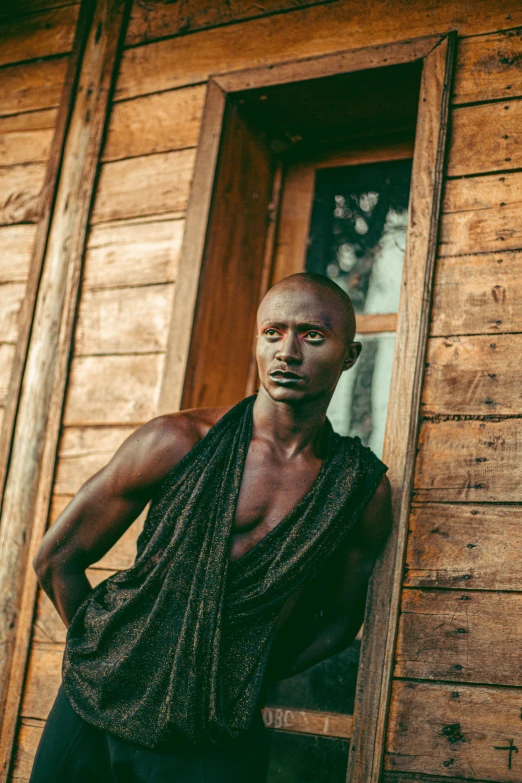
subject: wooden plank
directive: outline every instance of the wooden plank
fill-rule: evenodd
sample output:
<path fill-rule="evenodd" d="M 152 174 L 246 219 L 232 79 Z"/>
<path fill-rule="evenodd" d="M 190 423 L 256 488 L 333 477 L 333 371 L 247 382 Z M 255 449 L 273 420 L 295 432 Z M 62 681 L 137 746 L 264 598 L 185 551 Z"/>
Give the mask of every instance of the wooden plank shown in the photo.
<path fill-rule="evenodd" d="M 45 162 L 48 158 L 53 135 L 53 129 L 39 130 L 30 130 L 24 131 L 18 130 L 7 132 L 3 131 L 0 124 L 0 167 L 9 166 L 17 164 L 40 162 Z"/>
<path fill-rule="evenodd" d="M 351 50 L 433 35 L 435 19 L 437 33 L 458 29 L 460 36 L 485 33 L 522 24 L 522 10 L 506 4 L 504 0 L 494 0 L 480 7 L 480 13 L 463 14 L 459 5 L 445 0 L 437 0 L 436 6 L 402 0 L 377 0 L 368 7 L 356 0 L 311 7 L 283 16 L 276 15 L 200 32 L 195 46 L 193 36 L 181 36 L 125 50 L 117 83 L 117 96 L 123 98 L 162 91 L 185 85 L 205 82 L 209 75 L 331 54 L 349 46 Z"/>
<path fill-rule="evenodd" d="M 8 115 L 4 116 L 0 116 L 0 134 L 22 131 L 43 130 L 55 129 L 58 117 L 58 110 L 55 108 L 49 108 L 35 111 L 31 111 Z"/>
<path fill-rule="evenodd" d="M 498 334 L 493 337 L 489 335 L 458 336 L 429 339 L 421 409 L 424 416 L 448 414 L 480 415 L 489 414 L 522 414 L 522 371 L 512 357 L 520 355 L 522 347 L 522 335 Z"/>
<path fill-rule="evenodd" d="M 51 9 L 57 7 L 76 4 L 77 0 L 17 0 L 0 10 L 0 19 L 8 19 L 15 16 L 19 16 L 23 14 L 28 14 Z"/>
<path fill-rule="evenodd" d="M 522 168 L 522 100 L 513 101 L 458 108 L 452 110 L 452 130 L 447 172 L 448 176 L 463 176 L 474 174 Z M 489 129 L 487 133 L 483 133 L 485 128 Z"/>
<path fill-rule="evenodd" d="M 55 107 L 59 105 L 65 81 L 69 57 L 63 56 L 51 59 L 2 68 L 2 77 L 0 81 L 0 115 L 9 115 Z"/>
<path fill-rule="evenodd" d="M 145 423 L 156 414 L 163 359 L 162 354 L 82 357 L 73 359 L 63 419 L 63 424 L 67 426 L 82 426 L 96 424 L 112 424 L 116 423 L 137 424 Z"/>
<path fill-rule="evenodd" d="M 16 747 L 13 765 L 12 781 L 28 781 L 31 773 L 35 755 L 42 733 L 45 723 L 37 719 L 30 719 L 23 718 L 20 722 L 16 740 Z"/>
<path fill-rule="evenodd" d="M 522 248 L 522 229 L 519 217 L 522 198 L 522 172 L 502 174 L 452 180 L 446 181 L 443 209 L 444 214 L 441 222 L 440 255 L 455 255 L 502 251 Z"/>
<path fill-rule="evenodd" d="M 193 325 L 199 280 L 209 222 L 209 216 L 225 106 L 225 95 L 211 79 L 208 86 L 192 186 L 178 274 L 169 331 L 166 356 L 158 410 L 160 414 L 180 409 Z"/>
<path fill-rule="evenodd" d="M 427 680 L 448 680 L 461 682 L 518 686 L 522 685 L 522 668 L 520 664 L 520 651 L 522 643 L 522 623 L 514 621 L 522 613 L 522 593 L 501 593 L 466 591 L 416 590 L 408 589 L 403 591 L 394 675 L 398 677 Z"/>
<path fill-rule="evenodd" d="M 279 730 L 323 736 L 350 739 L 352 731 L 353 717 L 349 715 L 311 710 L 298 710 L 289 708 L 265 706 L 262 711 L 263 718 L 266 728 L 274 730 Z"/>
<path fill-rule="evenodd" d="M 124 440 L 133 433 L 136 427 L 116 427 L 74 428 L 68 427 L 64 428 L 59 445 L 57 465 L 54 481 L 53 490 L 54 494 L 73 496 L 80 488 L 84 482 L 107 463 Z"/>
<path fill-rule="evenodd" d="M 379 783 L 382 768 L 403 574 L 419 427 L 419 417 L 425 356 L 429 324 L 429 314 L 437 245 L 449 108 L 450 89 L 455 57 L 456 35 L 451 34 L 425 58 L 422 73 L 410 195 L 407 243 L 403 270 L 396 339 L 401 361 L 395 361 L 391 381 L 383 459 L 390 468 L 388 475 L 392 486 L 394 513 L 394 528 L 372 574 L 367 602 L 355 701 L 356 720 L 350 752 L 347 779 L 354 783 Z"/>
<path fill-rule="evenodd" d="M 358 333 L 363 334 L 387 332 L 392 332 L 396 331 L 397 325 L 397 314 L 394 313 L 390 314 L 357 314 L 356 319 Z"/>
<path fill-rule="evenodd" d="M 95 289 L 174 282 L 176 279 L 184 227 L 184 220 L 164 219 L 160 217 L 141 222 L 125 221 L 96 225 L 90 231 L 85 258 L 82 288 L 83 293 Z M 0 229 L 0 246 L 2 238 Z"/>
<path fill-rule="evenodd" d="M 406 558 L 404 585 L 410 587 L 451 587 L 493 590 L 520 590 L 520 571 L 518 559 L 513 557 L 513 552 L 519 551 L 522 543 L 522 508 L 515 506 L 452 504 L 429 504 L 413 505 L 409 523 L 410 530 Z"/>
<path fill-rule="evenodd" d="M 464 420 L 426 421 L 422 423 L 418 446 L 418 453 L 415 472 L 415 496 L 416 500 L 486 502 L 520 502 L 522 419 L 506 419 L 497 421 Z"/>
<path fill-rule="evenodd" d="M 23 224 L 0 227 L 0 284 L 12 282 L 26 282 L 28 275 L 29 265 L 36 229 L 34 225 Z"/>
<path fill-rule="evenodd" d="M 67 53 L 71 51 L 79 12 L 79 4 L 10 19 L 0 24 L 0 66 L 38 58 Z"/>
<path fill-rule="evenodd" d="M 382 776 L 382 783 L 462 783 L 462 778 L 455 778 L 446 776 L 442 777 L 438 775 L 425 775 L 422 773 L 400 772 L 384 772 Z M 480 781 L 475 778 L 473 778 L 474 783 L 485 783 L 484 781 Z"/>
<path fill-rule="evenodd" d="M 203 4 L 197 0 L 186 0 L 182 3 L 173 3 L 166 0 L 157 0 L 151 3 L 134 2 L 125 42 L 127 46 L 142 43 L 166 36 L 174 36 L 218 26 L 288 10 L 298 9 L 324 2 L 332 2 L 332 0 L 265 0 L 253 3 L 248 0 L 230 0 L 226 3 L 210 4 Z"/>
<path fill-rule="evenodd" d="M 60 429 L 88 216 L 91 204 L 108 103 L 112 90 L 122 28 L 125 18 L 125 0 L 109 0 L 103 3 L 83 3 L 54 144 L 48 170 L 41 222 L 39 226 L 17 348 L 16 359 L 3 429 L 0 469 L 2 488 L 5 482 L 0 529 L 0 590 L 1 702 L 5 717 L 0 738 L 1 781 L 8 779 L 21 693 L 24 680 L 37 582 L 32 563 L 44 532 L 48 514 L 58 436 Z"/>
<path fill-rule="evenodd" d="M 26 285 L 23 283 L 7 283 L 0 286 L 0 333 L 2 342 L 15 344 L 17 338 L 18 330 L 18 318 L 21 303 L 25 294 Z"/>
<path fill-rule="evenodd" d="M 5 343 L 0 343 L 0 407 L 5 408 L 14 357 L 15 350 L 13 345 Z"/>
<path fill-rule="evenodd" d="M 148 505 L 140 516 L 136 519 L 109 551 L 95 564 L 95 569 L 104 569 L 112 571 L 125 569 L 130 567 L 134 562 L 136 554 L 136 541 L 142 529 L 148 510 Z M 73 498 L 73 495 L 53 495 L 49 517 L 49 524 L 53 524 L 61 513 Z"/>
<path fill-rule="evenodd" d="M 386 769 L 446 776 L 459 776 L 476 780 L 517 783 L 520 779 L 520 766 L 516 755 L 509 769 L 507 751 L 498 749 L 509 745 L 510 738 L 517 747 L 522 746 L 522 723 L 520 719 L 520 689 L 420 683 L 397 680 L 394 684 L 390 714 L 390 726 L 387 742 Z"/>
<path fill-rule="evenodd" d="M 458 63 L 456 71 L 453 100 L 456 104 L 492 100 L 522 95 L 522 72 L 520 66 L 522 59 L 522 41 L 518 29 L 514 28 L 491 33 L 487 35 L 465 38 L 459 42 Z"/>
<path fill-rule="evenodd" d="M 182 408 L 215 406 L 233 404 L 244 397 L 248 378 L 250 354 L 262 275 L 269 209 L 274 173 L 272 154 L 265 136 L 246 121 L 236 105 L 229 104 L 225 115 L 203 264 L 204 271 L 200 280 L 182 401 Z M 233 307 L 223 308 L 223 301 L 235 302 Z M 216 323 L 220 324 L 218 340 L 216 334 Z"/>
<path fill-rule="evenodd" d="M 39 215 L 39 199 L 44 183 L 46 171 L 46 164 L 37 163 L 33 164 L 5 167 L 0 169 L 0 225 L 7 225 L 24 222 L 37 222 Z"/>
<path fill-rule="evenodd" d="M 303 271 L 306 255 L 308 232 L 312 207 L 315 172 L 313 164 L 309 163 L 298 163 L 288 167 L 284 177 L 284 185 L 277 236 L 276 240 L 271 285 L 275 284 L 286 276 Z"/>
<path fill-rule="evenodd" d="M 165 350 L 174 289 L 173 284 L 90 291 L 85 291 L 81 297 L 75 334 L 75 356 L 102 354 L 148 353 Z"/>
<path fill-rule="evenodd" d="M 104 149 L 102 159 L 106 161 L 127 158 L 196 146 L 199 133 L 206 89 L 204 85 L 200 85 L 143 97 L 128 101 L 118 102 L 113 105 L 106 143 Z"/>
<path fill-rule="evenodd" d="M 195 160 L 195 150 L 188 149 L 105 163 L 101 166 L 98 185 L 90 224 L 139 216 L 154 215 L 186 209 Z"/>
<path fill-rule="evenodd" d="M 32 643 L 38 645 L 44 644 L 65 645 L 67 628 L 50 599 L 43 590 L 39 587 L 33 630 L 33 636 Z M 86 573 L 87 577 L 92 587 L 94 587 L 117 571 L 111 570 L 95 568 L 87 568 Z"/>
<path fill-rule="evenodd" d="M 24 718 L 34 718 L 46 720 L 55 698 L 61 682 L 61 666 L 63 655 L 63 644 L 58 644 L 33 645 L 29 657 L 24 691 L 20 709 L 20 716 Z"/>
<path fill-rule="evenodd" d="M 432 308 L 430 334 L 435 336 L 463 334 L 522 332 L 522 309 L 519 304 L 522 299 L 522 278 L 519 272 L 522 261 L 522 254 L 509 251 L 504 253 L 472 255 L 457 257 L 442 257 L 438 259 Z"/>

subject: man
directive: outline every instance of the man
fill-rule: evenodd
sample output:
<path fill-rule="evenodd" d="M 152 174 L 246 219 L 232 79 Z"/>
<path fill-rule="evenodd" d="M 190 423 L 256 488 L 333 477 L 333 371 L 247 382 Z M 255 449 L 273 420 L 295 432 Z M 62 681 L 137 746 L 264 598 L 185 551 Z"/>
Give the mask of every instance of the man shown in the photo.
<path fill-rule="evenodd" d="M 268 291 L 258 310 L 257 353 L 260 393 L 232 407 L 194 409 L 158 417 L 140 428 L 123 443 L 106 467 L 87 481 L 43 538 L 33 564 L 40 582 L 68 628 L 63 681 L 40 742 L 30 781 L 92 780 L 94 762 L 99 780 L 163 780 L 234 781 L 263 781 L 267 762 L 267 744 L 260 710 L 268 684 L 297 673 L 348 647 L 362 624 L 369 575 L 391 527 L 390 489 L 383 464 L 357 440 L 334 434 L 325 415 L 340 374 L 353 366 L 362 347 L 355 339 L 355 317 L 348 295 L 325 277 L 303 273 L 286 278 Z M 151 500 L 152 504 L 139 542 L 135 565 L 92 589 L 84 571 L 110 549 Z"/>

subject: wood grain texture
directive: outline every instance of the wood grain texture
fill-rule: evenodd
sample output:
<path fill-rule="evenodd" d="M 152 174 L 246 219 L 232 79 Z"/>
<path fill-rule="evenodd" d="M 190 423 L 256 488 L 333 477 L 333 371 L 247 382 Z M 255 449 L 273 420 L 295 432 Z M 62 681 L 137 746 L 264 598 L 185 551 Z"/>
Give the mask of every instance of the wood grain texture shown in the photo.
<path fill-rule="evenodd" d="M 461 682 L 513 686 L 522 686 L 522 668 L 520 664 L 520 650 L 522 643 L 522 624 L 514 621 L 522 613 L 522 593 L 498 593 L 451 590 L 416 590 L 408 589 L 403 591 L 396 655 L 395 677 L 429 680 L 447 680 Z"/>
<path fill-rule="evenodd" d="M 49 598 L 39 586 L 34 623 L 32 643 L 36 645 L 50 644 L 55 645 L 65 645 L 66 635 L 67 629 L 56 609 Z M 102 569 L 90 567 L 85 571 L 86 575 L 92 587 L 94 587 L 116 572 L 115 570 Z"/>
<path fill-rule="evenodd" d="M 448 176 L 463 176 L 474 174 L 522 168 L 522 100 L 513 101 L 458 108 L 452 110 L 452 130 L 447 172 Z"/>
<path fill-rule="evenodd" d="M 441 256 L 494 252 L 520 248 L 522 244 L 522 228 L 519 220 L 520 204 L 522 200 L 522 172 L 450 180 L 446 182 L 445 188 L 439 252 Z"/>
<path fill-rule="evenodd" d="M 409 524 L 409 532 L 404 581 L 404 585 L 410 587 L 468 588 L 490 590 L 521 590 L 521 580 L 518 559 L 513 557 L 513 552 L 519 551 L 522 544 L 522 508 L 515 506 L 425 503 L 412 506 Z"/>
<path fill-rule="evenodd" d="M 212 4 L 202 3 L 197 0 L 186 0 L 174 3 L 163 0 L 154 0 L 150 2 L 134 1 L 126 39 L 126 45 L 134 45 L 167 36 L 174 36 L 271 14 L 287 10 L 298 9 L 323 2 L 332 2 L 332 0 L 265 0 L 255 3 L 250 0 L 229 0 L 225 3 Z"/>
<path fill-rule="evenodd" d="M 15 0 L 0 10 L 0 20 L 9 19 L 13 17 L 34 13 L 40 11 L 46 11 L 58 7 L 77 4 L 77 0 Z"/>
<path fill-rule="evenodd" d="M 49 155 L 56 119 L 56 110 L 45 110 L 0 118 L 0 167 L 26 163 L 45 162 Z"/>
<path fill-rule="evenodd" d="M 54 55 L 63 54 L 71 51 L 78 17 L 79 5 L 58 8 L 26 16 L 17 17 L 0 24 L 0 65 L 4 65 Z"/>
<path fill-rule="evenodd" d="M 262 276 L 264 254 L 274 171 L 272 156 L 265 137 L 248 123 L 234 104 L 226 108 L 207 237 L 182 399 L 182 408 L 214 406 L 234 404 L 244 397 L 248 378 L 250 353 Z M 219 322 L 219 334 L 215 329 Z"/>
<path fill-rule="evenodd" d="M 46 721 L 61 682 L 61 668 L 64 644 L 54 644 L 46 643 L 32 646 L 29 657 L 24 692 L 20 708 L 20 716 L 24 718 L 35 718 Z"/>
<path fill-rule="evenodd" d="M 151 285 L 161 283 L 173 283 L 176 279 L 184 227 L 184 220 L 161 219 L 160 217 L 140 222 L 124 221 L 94 226 L 90 231 L 85 258 L 82 291 L 96 290 L 129 286 Z"/>
<path fill-rule="evenodd" d="M 519 272 L 522 261 L 522 253 L 508 251 L 500 253 L 455 257 L 440 257 L 437 262 L 436 275 L 432 308 L 430 334 L 436 336 L 466 334 L 522 332 L 522 309 L 519 304 L 522 299 L 522 279 Z"/>
<path fill-rule="evenodd" d="M 37 226 L 26 224 L 0 227 L 0 284 L 15 282 L 24 282 L 28 279 L 29 264 Z"/>
<path fill-rule="evenodd" d="M 148 508 L 147 506 L 140 516 L 131 525 L 114 545 L 94 566 L 95 569 L 105 569 L 113 571 L 129 568 L 134 562 L 136 554 L 136 541 L 142 529 Z M 53 495 L 49 519 L 50 524 L 54 523 L 60 514 L 66 507 L 72 499 L 73 495 Z"/>
<path fill-rule="evenodd" d="M 16 341 L 18 333 L 18 320 L 21 303 L 25 294 L 26 285 L 23 283 L 7 283 L 0 286 L 0 333 L 2 342 L 14 344 Z"/>
<path fill-rule="evenodd" d="M 127 158 L 196 146 L 200 128 L 206 89 L 205 85 L 200 85 L 137 98 L 133 100 L 114 103 L 111 114 L 107 138 L 102 157 L 104 161 Z"/>
<path fill-rule="evenodd" d="M 408 681 L 395 681 L 392 696 L 386 760 L 386 769 L 428 774 L 477 780 L 516 783 L 520 782 L 520 766 L 515 755 L 512 768 L 508 768 L 508 752 L 495 749 L 508 745 L 511 738 L 519 748 L 522 744 L 522 723 L 520 719 L 520 690 L 513 688 L 505 688 L 419 683 Z"/>
<path fill-rule="evenodd" d="M 297 164 L 288 167 L 284 174 L 284 185 L 280 211 L 279 226 L 276 238 L 271 286 L 275 284 L 288 275 L 303 271 L 306 255 L 308 234 L 313 198 L 313 185 L 315 177 L 315 169 L 311 163 Z"/>
<path fill-rule="evenodd" d="M 519 502 L 520 496 L 522 437 L 522 419 L 506 419 L 498 421 L 458 420 L 423 421 L 421 427 L 415 473 L 414 496 L 417 500 L 484 502 Z"/>
<path fill-rule="evenodd" d="M 493 337 L 489 335 L 461 336 L 434 338 L 429 339 L 421 408 L 422 414 L 426 416 L 449 414 L 477 415 L 492 414 L 522 415 L 522 372 L 513 360 L 522 351 L 522 334 L 498 334 Z"/>
<path fill-rule="evenodd" d="M 180 409 L 197 297 L 199 279 L 203 260 L 213 188 L 225 107 L 225 94 L 211 79 L 208 86 L 192 186 L 172 311 L 158 412 L 162 414 Z"/>
<path fill-rule="evenodd" d="M 450 94 L 455 57 L 456 35 L 446 37 L 424 60 L 420 92 L 410 195 L 407 241 L 401 285 L 396 344 L 400 349 L 401 360 L 393 364 L 383 456 L 384 462 L 390 466 L 389 475 L 393 496 L 394 518 L 393 530 L 373 571 L 367 601 L 355 702 L 356 719 L 349 758 L 347 779 L 352 783 L 379 783 L 382 769 L 404 565 L 419 426 L 419 416 L 425 356 L 429 324 L 429 304 L 431 299 L 439 225 Z"/>
<path fill-rule="evenodd" d="M 33 256 L 33 274 L 27 286 L 31 291 L 25 307 L 11 397 L 13 404 L 7 410 L 3 430 L 8 429 L 8 446 L 12 443 L 4 494 L 0 530 L 0 592 L 2 603 L 0 614 L 0 644 L 2 648 L 0 682 L 4 715 L 0 745 L 3 782 L 8 777 L 21 693 L 23 687 L 37 584 L 32 562 L 46 526 L 52 484 L 56 448 L 59 434 L 86 231 L 109 98 L 112 88 L 121 30 L 125 19 L 125 0 L 108 0 L 103 3 L 83 4 L 72 57 L 46 183 L 47 197 L 43 199 L 43 214 Z"/>
<path fill-rule="evenodd" d="M 7 225 L 25 222 L 37 222 L 39 215 L 39 199 L 44 183 L 46 172 L 46 166 L 42 163 L 12 166 L 0 168 L 0 225 Z"/>
<path fill-rule="evenodd" d="M 174 284 L 163 284 L 150 286 L 100 290 L 83 292 L 79 306 L 75 337 L 75 356 L 102 354 L 126 354 L 146 353 L 165 350 L 173 296 Z"/>
<path fill-rule="evenodd" d="M 0 115 L 8 115 L 57 107 L 60 102 L 68 65 L 69 56 L 60 56 L 52 59 L 16 65 L 2 68 L 0 83 Z"/>
<path fill-rule="evenodd" d="M 123 57 L 117 87 L 118 96 L 122 98 L 166 90 L 185 85 L 205 82 L 209 75 L 324 55 L 343 50 L 390 43 L 434 34 L 457 29 L 462 36 L 485 33 L 522 24 L 522 12 L 503 0 L 477 0 L 473 14 L 451 0 L 437 0 L 429 5 L 401 0 L 378 0 L 370 5 L 362 4 L 357 0 L 344 0 L 346 2 L 315 6 L 281 16 L 276 15 L 197 33 L 197 39 L 192 36 L 177 37 L 126 50 Z"/>
<path fill-rule="evenodd" d="M 122 443 L 135 431 L 135 427 L 120 426 L 114 427 L 105 427 L 65 427 L 62 432 L 58 449 L 58 459 L 53 488 L 54 494 L 65 495 L 74 495 L 83 483 L 107 463 Z"/>
<path fill-rule="evenodd" d="M 459 42 L 458 57 L 453 99 L 456 104 L 500 99 L 522 95 L 522 39 L 519 28 L 513 28 L 475 37 L 465 38 Z"/>
<path fill-rule="evenodd" d="M 299 710 L 282 707 L 275 707 L 265 706 L 262 711 L 265 726 L 269 729 L 324 736 L 350 739 L 352 731 L 353 717 L 350 715 L 312 710 Z"/>
<path fill-rule="evenodd" d="M 102 356 L 74 358 L 71 364 L 71 372 L 62 424 L 68 426 L 82 426 L 96 424 L 142 424 L 156 415 L 161 375 L 164 358 L 162 354 L 147 354 L 132 356 Z"/>
<path fill-rule="evenodd" d="M 91 220 L 92 225 L 97 223 L 185 210 L 187 205 L 195 159 L 195 150 L 188 149 L 105 163 L 101 166 L 98 185 Z"/>
<path fill-rule="evenodd" d="M 28 719 L 22 718 L 17 732 L 16 747 L 13 764 L 12 779 L 13 783 L 17 782 L 21 783 L 29 780 L 36 752 L 42 733 L 45 723 L 37 719 Z"/>
<path fill-rule="evenodd" d="M 15 349 L 13 345 L 0 342 L 0 407 L 5 407 L 8 390 L 10 381 Z"/>

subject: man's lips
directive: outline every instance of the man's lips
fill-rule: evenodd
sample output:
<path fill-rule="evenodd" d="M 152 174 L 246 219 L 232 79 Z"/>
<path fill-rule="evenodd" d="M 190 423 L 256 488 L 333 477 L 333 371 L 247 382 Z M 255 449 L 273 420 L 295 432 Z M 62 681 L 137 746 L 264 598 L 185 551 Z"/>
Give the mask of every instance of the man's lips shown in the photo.
<path fill-rule="evenodd" d="M 296 381 L 301 380 L 304 378 L 296 373 L 291 371 L 275 370 L 269 373 L 270 377 L 276 380 L 291 380 Z"/>

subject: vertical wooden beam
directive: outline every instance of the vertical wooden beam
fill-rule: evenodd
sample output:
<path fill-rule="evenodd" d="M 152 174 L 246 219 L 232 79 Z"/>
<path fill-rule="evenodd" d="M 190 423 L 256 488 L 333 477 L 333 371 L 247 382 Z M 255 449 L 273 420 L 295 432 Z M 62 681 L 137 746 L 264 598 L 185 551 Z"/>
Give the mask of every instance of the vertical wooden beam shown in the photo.
<path fill-rule="evenodd" d="M 216 172 L 226 100 L 226 95 L 211 77 L 208 83 L 206 99 L 198 146 L 193 180 L 187 212 L 187 216 L 174 297 L 158 411 L 161 414 L 179 410 L 181 405 L 195 313 L 199 281 L 209 224 L 210 210 Z"/>
<path fill-rule="evenodd" d="M 107 115 L 121 44 L 130 4 L 129 0 L 84 0 L 85 5 L 92 7 L 73 103 L 64 146 L 59 177 L 49 227 L 21 387 L 0 519 L 0 695 L 4 718 L 0 737 L 1 781 L 7 780 L 29 646 L 37 582 L 31 563 L 46 527 L 78 296 L 83 252 Z"/>
<path fill-rule="evenodd" d="M 379 783 L 384 755 L 388 712 L 398 621 L 404 562 L 418 433 L 421 396 L 437 245 L 446 148 L 450 93 L 455 60 L 456 34 L 451 33 L 425 57 L 420 92 L 410 198 L 408 230 L 398 321 L 396 344 L 400 350 L 400 357 L 396 357 L 391 382 L 383 460 L 390 466 L 389 474 L 394 493 L 394 530 L 372 577 L 367 603 L 356 694 L 354 731 L 350 751 L 347 779 L 350 783 Z"/>

